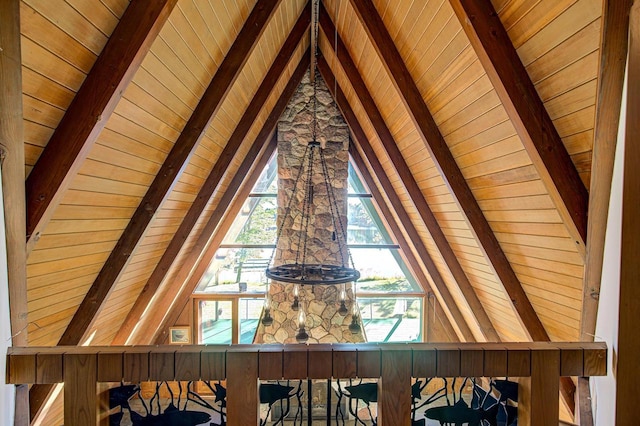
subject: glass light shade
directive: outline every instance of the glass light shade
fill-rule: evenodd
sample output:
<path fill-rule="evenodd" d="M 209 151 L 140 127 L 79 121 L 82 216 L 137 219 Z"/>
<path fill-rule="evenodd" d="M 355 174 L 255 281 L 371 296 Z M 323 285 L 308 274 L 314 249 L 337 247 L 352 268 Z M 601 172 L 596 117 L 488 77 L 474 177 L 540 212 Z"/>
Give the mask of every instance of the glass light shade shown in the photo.
<path fill-rule="evenodd" d="M 298 319 L 298 327 L 300 328 L 304 328 L 305 326 L 306 319 L 306 315 L 303 309 L 301 309 L 299 310 Z"/>
<path fill-rule="evenodd" d="M 268 293 L 266 293 L 265 296 L 264 305 L 264 309 L 269 309 L 271 308 L 271 304 L 270 297 Z"/>

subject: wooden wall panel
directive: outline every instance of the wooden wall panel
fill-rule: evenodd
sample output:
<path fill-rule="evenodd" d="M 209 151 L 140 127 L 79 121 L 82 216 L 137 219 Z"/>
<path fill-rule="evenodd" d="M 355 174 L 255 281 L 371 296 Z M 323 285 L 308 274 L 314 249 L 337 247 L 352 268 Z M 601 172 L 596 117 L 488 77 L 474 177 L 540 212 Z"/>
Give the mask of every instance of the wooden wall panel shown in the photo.
<path fill-rule="evenodd" d="M 130 90 L 125 91 L 122 99 L 72 185 L 68 202 L 65 196 L 51 223 L 45 230 L 43 237 L 67 235 L 76 240 L 86 241 L 84 235 L 92 235 L 91 243 L 81 245 L 84 255 L 76 256 L 63 246 L 48 245 L 47 252 L 41 254 L 38 244 L 28 266 L 30 278 L 68 270 L 61 278 L 76 278 L 74 270 L 86 265 L 100 264 L 104 261 L 116 234 L 122 232 L 131 215 L 125 213 L 138 204 L 181 130 L 182 126 L 204 90 L 189 77 L 197 67 L 195 56 L 181 38 L 176 36 L 180 30 L 172 15 L 142 65 L 140 77 L 136 76 Z M 78 295 L 86 290 L 88 279 L 84 279 L 75 286 L 33 300 L 31 316 L 45 322 L 48 316 L 56 315 L 78 303 Z M 126 284 L 160 255 L 146 251 L 131 261 L 131 271 L 124 271 L 121 278 Z M 235 9 L 237 17 L 224 10 L 224 24 L 243 23 L 252 5 Z M 153 237 L 172 232 L 179 218 L 159 223 L 165 227 L 159 234 L 160 227 L 149 229 L 148 236 Z M 208 80 L 217 67 L 208 55 L 202 61 L 208 70 L 197 75 L 201 80 Z M 44 328 L 56 327 L 55 332 L 50 334 L 45 344 L 55 344 L 64 321 L 60 321 Z M 189 182 L 203 182 L 195 175 L 203 173 L 187 168 L 194 176 Z M 58 288 L 68 281 L 55 281 L 48 284 Z M 177 43 L 175 50 L 169 49 L 166 40 Z M 45 306 L 49 313 L 41 317 L 39 313 Z M 85 41 L 82 45 L 92 47 L 96 42 Z M 177 117 L 172 112 L 174 106 L 179 106 Z M 101 329 L 110 330 L 108 322 Z M 185 33 L 192 28 L 186 23 Z M 44 258 L 57 258 L 45 263 Z M 210 49 L 219 49 L 218 45 L 212 45 Z M 162 63 L 157 73 L 154 67 Z M 99 53 L 99 49 L 92 49 L 92 53 Z M 107 236 L 104 231 L 114 231 Z M 104 206 L 115 206 L 106 210 Z M 51 118 L 47 124 L 53 125 Z"/>
<path fill-rule="evenodd" d="M 213 196 L 208 208 L 199 221 L 200 225 L 195 227 L 186 243 L 181 250 L 175 262 L 174 261 L 158 291 L 157 301 L 166 298 L 168 293 L 175 292 L 172 288 L 176 286 L 180 287 L 193 278 L 184 275 L 181 259 L 191 255 L 192 247 L 200 237 L 200 231 L 218 205 L 223 191 L 233 177 L 233 171 L 238 168 L 243 158 L 243 154 L 253 142 L 273 105 L 275 103 L 287 84 L 288 80 L 307 48 L 308 43 L 301 43 L 293 54 L 285 71 L 266 101 L 261 113 L 253 124 L 230 167 L 230 171 L 221 183 L 221 190 Z M 134 335 L 132 342 L 139 339 L 148 339 L 150 336 Z M 143 317 L 142 321 L 146 325 L 150 319 Z M 155 323 L 149 326 L 158 327 Z M 174 296 L 170 296 L 170 300 L 174 300 Z M 180 307 L 174 307 L 172 309 L 177 309 Z"/>
<path fill-rule="evenodd" d="M 50 132 L 35 131 L 43 125 L 50 130 L 56 127 L 61 116 L 58 111 L 64 111 L 69 104 L 117 23 L 124 9 L 110 10 L 101 3 L 95 4 L 91 7 L 91 13 L 87 13 L 88 2 L 80 1 L 57 3 L 38 0 L 29 0 L 21 2 L 21 26 L 23 49 L 23 90 L 32 108 L 36 103 L 40 114 L 25 114 L 25 136 L 26 170 L 28 174 L 50 137 Z"/>
<path fill-rule="evenodd" d="M 456 254 L 465 246 L 477 249 L 477 245 L 473 239 L 454 240 L 455 231 L 461 228 L 468 231 L 467 225 L 454 204 L 448 203 L 443 204 L 442 191 L 436 189 L 432 198 L 428 188 L 440 188 L 445 186 L 440 176 L 427 172 L 435 169 L 415 131 L 407 132 L 402 124 L 397 125 L 398 120 L 394 118 L 403 108 L 397 94 L 388 90 L 391 83 L 381 66 L 371 45 L 365 47 L 367 53 L 359 54 L 357 49 L 352 52 L 349 40 L 345 37 L 342 29 L 339 28 L 341 35 L 345 40 L 356 63 L 360 57 L 358 67 L 365 76 L 374 73 L 363 71 L 372 68 L 378 69 L 371 81 L 364 79 L 370 90 L 399 146 L 412 171 L 420 176 L 419 184 Z M 422 238 L 427 244 L 436 262 L 452 293 L 458 300 L 462 300 L 460 292 L 432 242 L 424 225 L 420 224 L 420 220 L 415 208 L 409 200 L 405 189 L 388 162 L 379 142 L 351 88 L 344 90 L 354 111 L 358 115 L 364 129 L 383 164 L 388 168 L 388 173 L 409 214 L 413 218 Z M 489 313 L 491 320 L 502 322 L 502 326 L 496 326 L 500 333 L 510 323 L 518 323 L 514 315 L 506 320 Z M 466 268 L 466 272 L 473 286 L 478 289 L 481 285 Z M 341 70 L 336 72 L 342 87 L 348 87 L 348 83 L 345 84 Z M 485 303 L 494 296 L 484 293 L 480 300 Z M 384 87 L 384 94 L 377 94 L 375 87 Z M 327 10 L 332 13 L 334 5 L 327 3 Z M 481 257 L 480 261 L 489 269 L 487 262 Z M 496 304 L 501 304 L 506 300 L 503 296 Z M 354 15 L 345 22 L 351 22 L 356 19 Z M 418 163 L 412 160 L 416 158 L 424 159 Z M 321 43 L 333 43 L 322 38 Z M 332 56 L 329 62 L 335 70 Z M 388 105 L 394 106 L 393 111 L 389 111 Z M 451 213 L 459 216 L 452 220 Z M 358 28 L 364 38 L 363 28 Z M 328 47 L 322 52 L 331 52 Z M 370 62 L 364 62 L 365 55 Z"/>
<path fill-rule="evenodd" d="M 574 282 L 581 278 L 582 261 L 542 186 L 520 141 L 475 55 L 468 52 L 468 40 L 460 40 L 459 23 L 451 17 L 452 12 L 447 2 L 401 2 L 392 9 L 384 2 L 374 1 L 432 112 L 452 151 L 489 221 L 499 232 L 499 240 L 525 288 L 543 317 L 544 325 L 553 328 L 552 338 L 567 339 L 575 337 L 574 320 L 579 309 L 573 295 L 560 300 L 553 298 L 553 283 L 543 278 L 531 283 L 539 270 L 562 271 L 567 277 L 559 280 Z M 526 2 L 507 3 L 500 13 L 526 64 L 584 180 L 588 178 L 590 142 L 588 138 L 592 130 L 596 70 L 591 57 L 597 49 L 599 34 L 599 11 L 594 12 L 594 2 L 582 3 L 581 12 L 567 2 L 531 5 Z M 513 315 L 498 307 L 507 301 L 488 264 L 481 255 L 452 199 L 442 193 L 443 183 L 406 118 L 406 114 L 370 43 L 360 42 L 366 37 L 349 5 L 327 2 L 326 8 L 332 16 L 337 14 L 339 30 L 385 118 L 409 164 L 454 250 L 463 258 L 464 267 L 483 302 L 489 305 L 501 332 L 514 336 L 517 321 Z M 357 115 L 363 116 L 350 90 L 344 90 Z M 557 309 L 566 316 L 555 319 L 548 314 Z M 366 132 L 373 134 L 366 121 L 361 119 Z M 396 179 L 392 178 L 401 195 L 403 191 Z M 577 22 L 566 24 L 574 14 Z M 372 136 L 372 144 L 377 147 L 378 141 Z M 549 235 L 558 237 L 549 242 Z M 330 37 L 322 43 L 332 43 Z M 339 81 L 342 74 L 336 71 Z"/>
<path fill-rule="evenodd" d="M 567 125 L 558 119 L 595 105 L 598 64 L 598 51 L 600 42 L 602 2 L 595 0 L 580 0 L 563 9 L 542 3 L 531 9 L 528 16 L 545 15 L 547 19 L 534 26 L 536 32 L 523 27 L 533 19 L 526 19 L 509 29 L 509 33 L 528 72 L 536 86 L 547 109 L 551 114 L 555 124 L 585 184 L 589 185 L 591 138 L 586 150 L 579 152 L 572 150 L 567 137 L 583 132 L 593 130 L 594 118 L 592 113 L 586 115 L 590 116 L 569 132 L 562 130 Z M 530 37 L 519 46 L 515 40 L 524 39 L 523 31 Z M 575 155 L 583 152 L 582 156 Z"/>
<path fill-rule="evenodd" d="M 108 344 L 119 327 L 126 314 L 142 289 L 161 256 L 212 168 L 220 152 L 262 80 L 262 76 L 269 68 L 280 47 L 301 11 L 302 1 L 282 3 L 257 46 L 240 76 L 222 105 L 221 111 L 208 128 L 206 136 L 192 157 L 179 181 L 163 205 L 158 211 L 147 232 L 132 255 L 130 262 L 123 272 L 96 323 L 93 328 L 97 331 L 95 344 Z M 251 141 L 259 130 L 286 81 L 283 81 L 273 92 L 244 141 Z M 181 258 L 189 252 L 191 245 L 200 233 L 195 227 L 174 263 L 179 268 Z M 209 204 L 209 212 L 203 214 L 203 220 L 207 219 L 222 193 L 216 193 Z M 230 180 L 233 176 L 233 170 L 240 165 L 237 161 L 230 166 L 225 180 Z M 246 142 L 237 153 L 241 156 L 249 147 Z M 233 111 L 233 115 L 222 113 L 223 109 Z M 300 47 L 296 52 L 296 59 L 303 51 Z M 115 312 L 125 312 L 123 316 L 114 315 Z M 289 75 L 292 70 L 291 65 L 285 74 Z M 221 189 L 226 188 L 226 182 L 222 182 Z M 164 281 L 171 284 L 171 276 Z M 161 287 L 159 291 L 162 295 L 165 290 Z M 184 16 L 179 20 L 186 24 Z M 190 16 L 191 21 L 198 17 Z"/>

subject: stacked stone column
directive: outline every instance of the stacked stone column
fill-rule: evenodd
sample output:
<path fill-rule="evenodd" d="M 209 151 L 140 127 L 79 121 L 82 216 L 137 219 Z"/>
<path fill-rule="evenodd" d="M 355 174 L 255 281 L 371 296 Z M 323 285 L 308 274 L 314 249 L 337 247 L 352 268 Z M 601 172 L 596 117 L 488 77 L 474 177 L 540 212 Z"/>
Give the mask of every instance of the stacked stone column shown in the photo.
<path fill-rule="evenodd" d="M 307 146 L 313 138 L 314 104 L 314 89 L 307 75 L 301 83 L 280 120 L 278 126 L 278 228 L 284 220 L 273 264 L 278 265 L 290 263 L 302 262 L 299 246 L 306 236 L 307 246 L 305 264 L 328 264 L 352 267 L 347 256 L 346 242 L 340 229 L 334 229 L 330 208 L 330 204 L 320 162 L 320 150 L 316 149 L 313 167 L 313 202 L 310 207 L 309 226 L 305 229 L 302 222 L 302 210 L 305 193 L 303 186 L 304 177 L 301 177 L 294 195 L 294 183 L 304 159 Z M 328 170 L 328 180 L 335 196 L 338 216 L 345 231 L 347 224 L 347 191 L 349 130 L 321 77 L 316 72 L 316 140 L 321 143 Z M 345 317 L 338 313 L 342 285 L 307 285 L 299 287 L 299 297 L 306 314 L 306 330 L 310 337 L 308 343 L 364 342 L 364 333 L 352 334 L 348 327 L 351 322 L 353 299 L 351 283 L 346 283 L 346 303 L 350 311 Z M 298 312 L 292 309 L 294 284 L 271 281 L 269 293 L 273 322 L 269 327 L 259 324 L 254 343 L 296 343 Z M 285 215 L 292 193 L 296 198 L 291 202 L 289 216 Z"/>

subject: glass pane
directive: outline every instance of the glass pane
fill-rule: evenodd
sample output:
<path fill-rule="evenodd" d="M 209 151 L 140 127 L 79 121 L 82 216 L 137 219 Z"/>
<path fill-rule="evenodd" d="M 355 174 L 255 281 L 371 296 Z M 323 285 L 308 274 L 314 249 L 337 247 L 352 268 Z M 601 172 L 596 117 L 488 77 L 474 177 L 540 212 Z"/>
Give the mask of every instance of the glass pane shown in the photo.
<path fill-rule="evenodd" d="M 353 259 L 355 267 L 360 272 L 361 277 L 358 281 L 358 290 L 370 292 L 393 292 L 422 291 L 413 280 L 409 281 L 407 277 L 411 276 L 408 270 L 403 271 L 404 264 L 397 250 L 389 249 L 365 248 L 360 248 L 356 249 L 350 249 Z"/>
<path fill-rule="evenodd" d="M 383 227 L 378 218 L 369 198 L 348 198 L 348 216 L 347 239 L 349 244 L 388 244 L 390 241 L 386 232 L 382 233 L 381 230 Z"/>
<path fill-rule="evenodd" d="M 239 344 L 252 344 L 264 303 L 264 298 L 257 299 L 241 298 L 239 302 L 240 339 Z"/>
<path fill-rule="evenodd" d="M 265 270 L 270 260 L 273 249 L 257 249 L 237 248 L 229 249 L 221 248 L 216 253 L 207 271 L 203 276 L 197 288 L 196 292 L 223 293 L 234 293 L 238 292 L 259 293 L 265 293 L 267 280 Z"/>
<path fill-rule="evenodd" d="M 365 189 L 362 183 L 351 162 L 349 160 L 348 173 L 348 194 L 358 194 L 369 193 Z"/>
<path fill-rule="evenodd" d="M 200 318 L 200 344 L 231 344 L 232 340 L 232 301 L 207 301 L 203 300 L 199 302 Z"/>
<path fill-rule="evenodd" d="M 276 162 L 277 155 L 277 151 L 275 151 L 270 161 L 266 168 L 262 172 L 251 193 L 277 193 L 277 160 Z"/>
<path fill-rule="evenodd" d="M 400 342 L 421 341 L 421 336 L 422 298 L 366 298 L 358 297 L 358 303 L 368 342 Z"/>
<path fill-rule="evenodd" d="M 277 229 L 276 223 L 277 209 L 277 199 L 274 197 L 253 197 L 247 199 L 244 204 L 226 235 L 223 244 L 275 244 Z"/>

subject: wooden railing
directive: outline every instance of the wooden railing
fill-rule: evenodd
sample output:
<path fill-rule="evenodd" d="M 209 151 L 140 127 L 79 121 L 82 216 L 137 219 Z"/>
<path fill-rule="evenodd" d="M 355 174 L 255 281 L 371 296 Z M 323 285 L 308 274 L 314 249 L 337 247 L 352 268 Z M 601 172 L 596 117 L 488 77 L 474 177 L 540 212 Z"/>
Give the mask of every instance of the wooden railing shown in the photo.
<path fill-rule="evenodd" d="M 69 426 L 84 426 L 95 424 L 98 418 L 96 388 L 97 382 L 119 382 L 215 380 L 227 379 L 227 417 L 229 425 L 244 426 L 258 424 L 258 380 L 349 378 L 379 378 L 378 405 L 378 419 L 380 426 L 411 425 L 411 377 L 520 377 L 519 424 L 540 426 L 557 425 L 559 413 L 559 377 L 564 376 L 598 376 L 606 374 L 606 345 L 602 343 L 511 343 L 465 344 L 361 344 L 309 345 L 157 346 L 10 348 L 7 357 L 7 384 L 41 384 L 64 383 L 64 425 Z"/>

